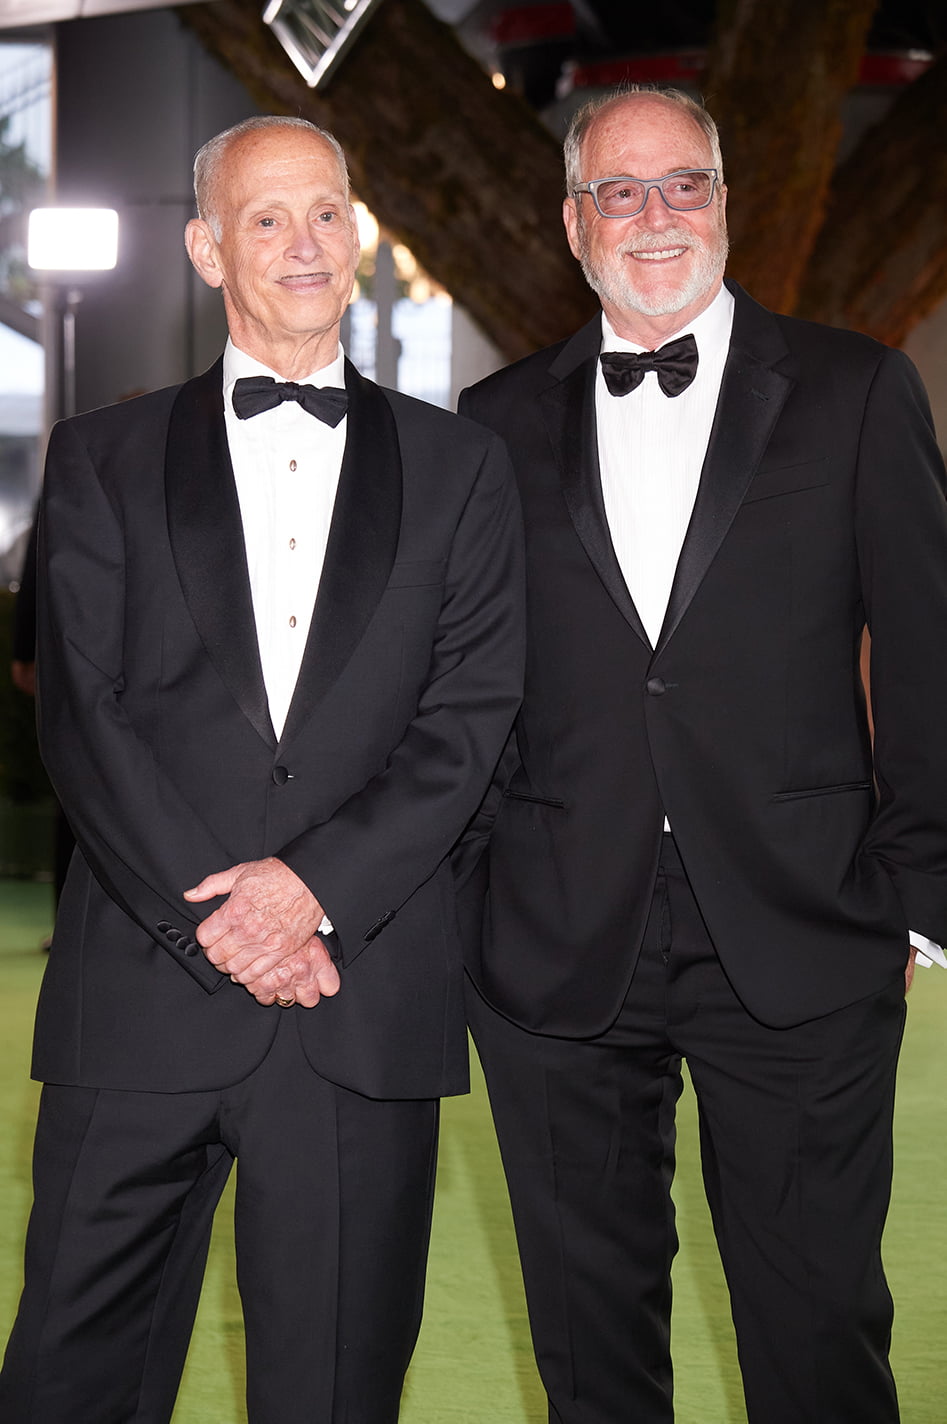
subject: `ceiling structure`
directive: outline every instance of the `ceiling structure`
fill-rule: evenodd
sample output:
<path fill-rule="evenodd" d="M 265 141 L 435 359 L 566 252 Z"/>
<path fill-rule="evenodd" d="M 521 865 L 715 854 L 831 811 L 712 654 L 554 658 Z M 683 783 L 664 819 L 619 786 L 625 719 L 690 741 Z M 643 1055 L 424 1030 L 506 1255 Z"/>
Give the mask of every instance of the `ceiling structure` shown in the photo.
<path fill-rule="evenodd" d="M 0 0 L 0 30 L 31 27 L 54 22 L 86 18 L 96 18 L 107 14 L 131 12 L 138 10 L 165 8 L 158 0 Z M 192 0 L 177 0 L 177 3 L 192 3 Z"/>
<path fill-rule="evenodd" d="M 716 0 L 678 0 L 659 6 L 630 6 L 626 0 L 571 0 L 571 4 L 513 4 L 508 0 L 427 0 L 430 9 L 442 20 L 457 27 L 473 48 L 496 31 L 505 18 L 533 9 L 547 12 L 573 10 L 575 49 L 586 55 L 634 51 L 641 52 L 708 44 L 717 10 Z M 869 40 L 869 48 L 908 49 L 935 49 L 947 42 L 947 15 L 942 0 L 880 0 Z M 148 9 L 165 8 L 158 0 L 0 0 L 0 30 Z M 175 0 L 175 4 L 194 4 L 196 0 Z"/>

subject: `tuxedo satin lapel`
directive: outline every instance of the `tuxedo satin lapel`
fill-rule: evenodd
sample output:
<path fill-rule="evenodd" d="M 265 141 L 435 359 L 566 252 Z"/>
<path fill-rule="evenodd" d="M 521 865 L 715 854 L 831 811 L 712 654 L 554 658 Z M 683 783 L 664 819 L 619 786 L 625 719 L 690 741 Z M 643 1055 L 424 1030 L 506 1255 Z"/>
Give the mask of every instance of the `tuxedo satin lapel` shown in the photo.
<path fill-rule="evenodd" d="M 596 318 L 565 346 L 549 370 L 560 378 L 555 386 L 540 394 L 539 401 L 559 466 L 563 496 L 578 535 L 603 585 L 630 626 L 649 648 L 650 642 L 626 585 L 613 547 L 606 516 L 599 468 L 594 395 L 597 357 L 601 340 L 600 319 Z"/>
<path fill-rule="evenodd" d="M 281 741 L 288 741 L 312 713 L 327 688 L 339 677 L 365 632 L 384 591 L 396 556 L 400 529 L 402 498 L 401 456 L 395 419 L 384 393 L 346 362 L 346 387 L 349 397 L 345 448 L 322 573 L 302 664 Z"/>
<path fill-rule="evenodd" d="M 787 370 L 775 369 L 789 354 L 773 316 L 735 287 L 736 303 L 731 344 L 694 508 L 679 559 L 656 652 L 661 650 L 673 635 L 727 533 L 755 473 L 794 380 Z"/>
<path fill-rule="evenodd" d="M 165 464 L 165 483 L 169 539 L 185 601 L 211 660 L 246 717 L 265 741 L 275 746 L 258 648 L 240 512 L 225 429 L 222 398 L 222 360 L 208 371 L 183 385 L 171 410 Z"/>

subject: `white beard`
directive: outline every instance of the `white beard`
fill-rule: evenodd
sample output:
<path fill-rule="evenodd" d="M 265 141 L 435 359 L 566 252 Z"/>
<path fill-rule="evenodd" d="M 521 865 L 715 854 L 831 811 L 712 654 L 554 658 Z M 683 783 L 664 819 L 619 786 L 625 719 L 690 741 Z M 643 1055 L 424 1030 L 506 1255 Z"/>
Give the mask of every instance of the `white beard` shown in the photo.
<path fill-rule="evenodd" d="M 590 256 L 587 228 L 583 222 L 579 227 L 580 263 L 586 280 L 602 301 L 616 309 L 653 317 L 671 315 L 688 307 L 713 288 L 723 274 L 728 251 L 726 228 L 721 215 L 717 234 L 708 241 L 685 229 L 671 229 L 649 238 L 640 235 L 610 253 L 606 264 L 598 265 Z M 673 286 L 671 277 L 665 289 L 654 287 L 649 291 L 639 291 L 634 280 L 631 252 L 645 250 L 659 251 L 676 247 L 686 247 L 695 257 L 687 279 L 681 286 Z"/>

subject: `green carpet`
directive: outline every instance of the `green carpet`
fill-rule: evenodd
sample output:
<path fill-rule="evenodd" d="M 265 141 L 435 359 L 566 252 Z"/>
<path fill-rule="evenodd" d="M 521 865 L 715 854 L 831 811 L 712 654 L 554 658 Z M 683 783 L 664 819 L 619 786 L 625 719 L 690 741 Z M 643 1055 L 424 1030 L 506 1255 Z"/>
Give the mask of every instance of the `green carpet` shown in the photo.
<path fill-rule="evenodd" d="M 544 1398 L 534 1370 L 510 1219 L 482 1083 L 478 1076 L 472 1096 L 445 1102 L 437 1201 L 424 1326 L 407 1385 L 401 1424 L 545 1424 Z M 947 972 L 921 971 L 913 994 L 899 1087 L 895 1196 L 886 1239 L 886 1262 L 898 1309 L 894 1348 L 904 1424 L 942 1424 L 947 1415 L 947 1195 L 944 1191 L 947 1115 L 943 1091 Z M 29 1149 L 37 1090 L 27 1079 L 32 1010 L 43 962 L 38 946 L 48 927 L 49 887 L 0 881 L 0 1129 L 0 1334 L 6 1335 L 19 1290 L 22 1234 L 29 1203 Z M 675 1270 L 674 1319 L 678 1424 L 745 1424 L 725 1291 L 699 1183 L 693 1099 L 685 1093 L 680 1116 L 679 1168 L 675 1193 L 682 1246 Z M 242 1406 L 242 1330 L 233 1270 L 232 1240 L 226 1206 L 220 1212 L 197 1328 L 173 1424 L 240 1424 L 246 1418 Z"/>

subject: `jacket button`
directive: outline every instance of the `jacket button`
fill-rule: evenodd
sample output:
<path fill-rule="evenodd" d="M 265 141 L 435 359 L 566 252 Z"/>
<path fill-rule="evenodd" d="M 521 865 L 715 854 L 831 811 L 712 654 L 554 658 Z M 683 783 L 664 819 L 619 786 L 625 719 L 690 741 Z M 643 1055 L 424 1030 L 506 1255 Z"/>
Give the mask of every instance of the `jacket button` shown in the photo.
<path fill-rule="evenodd" d="M 656 697 L 662 696 L 667 691 L 665 681 L 659 677 L 653 677 L 648 680 L 646 684 L 646 689 L 649 696 Z"/>
<path fill-rule="evenodd" d="M 157 928 L 160 933 L 166 934 L 168 930 L 172 928 L 171 924 L 165 920 L 163 920 L 157 923 Z"/>
<path fill-rule="evenodd" d="M 396 916 L 396 911 L 392 910 L 388 910 L 364 933 L 364 940 L 368 942 L 372 941 Z"/>
<path fill-rule="evenodd" d="M 182 931 L 173 927 L 169 927 L 165 932 L 165 936 L 171 943 L 175 944 L 185 937 Z"/>
<path fill-rule="evenodd" d="M 273 769 L 272 776 L 273 782 L 278 786 L 283 786 L 291 779 L 291 775 L 285 766 L 279 765 Z"/>
<path fill-rule="evenodd" d="M 187 940 L 183 946 L 183 953 L 189 957 L 194 957 L 199 952 L 199 946 L 197 942 L 193 940 Z"/>

